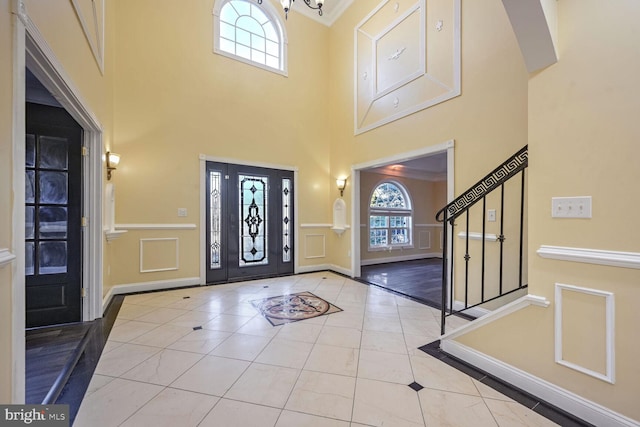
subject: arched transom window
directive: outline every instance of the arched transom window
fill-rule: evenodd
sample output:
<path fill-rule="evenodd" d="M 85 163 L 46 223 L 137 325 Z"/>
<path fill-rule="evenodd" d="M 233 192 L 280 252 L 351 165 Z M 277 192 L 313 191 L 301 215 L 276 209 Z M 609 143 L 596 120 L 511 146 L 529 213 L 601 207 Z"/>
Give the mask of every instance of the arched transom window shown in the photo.
<path fill-rule="evenodd" d="M 268 1 L 258 4 L 252 1 L 242 0 L 218 0 L 214 12 L 214 51 L 225 56 L 253 65 L 286 75 L 286 40 L 283 27 L 277 14 Z"/>
<path fill-rule="evenodd" d="M 403 247 L 410 246 L 412 241 L 412 211 L 411 202 L 407 191 L 401 184 L 394 182 L 386 181 L 376 186 L 371 195 L 369 207 L 369 249 L 382 249 L 392 247 Z"/>

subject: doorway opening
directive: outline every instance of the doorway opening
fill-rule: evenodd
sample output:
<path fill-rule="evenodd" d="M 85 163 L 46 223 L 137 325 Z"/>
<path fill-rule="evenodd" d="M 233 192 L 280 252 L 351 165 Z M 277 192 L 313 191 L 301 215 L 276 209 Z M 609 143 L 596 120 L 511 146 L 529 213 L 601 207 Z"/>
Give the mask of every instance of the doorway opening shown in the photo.
<path fill-rule="evenodd" d="M 379 286 L 437 308 L 442 302 L 442 225 L 435 220 L 436 213 L 451 200 L 453 192 L 453 141 L 421 151 L 355 166 L 353 170 L 355 179 L 354 203 L 354 224 L 362 224 L 354 232 L 353 269 L 354 277 L 363 282 Z"/>

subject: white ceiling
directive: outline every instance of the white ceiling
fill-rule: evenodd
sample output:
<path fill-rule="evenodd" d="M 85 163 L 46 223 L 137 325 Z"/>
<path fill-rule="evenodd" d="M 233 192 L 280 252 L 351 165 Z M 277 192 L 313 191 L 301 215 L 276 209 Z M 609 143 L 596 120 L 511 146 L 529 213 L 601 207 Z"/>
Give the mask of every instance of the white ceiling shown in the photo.
<path fill-rule="evenodd" d="M 371 172 L 393 176 L 399 176 L 430 181 L 446 181 L 447 177 L 447 154 L 445 152 L 437 154 L 409 160 L 402 162 L 394 163 L 383 166 L 367 169 L 366 172 Z"/>
<path fill-rule="evenodd" d="M 319 16 L 317 10 L 313 10 L 307 7 L 304 3 L 305 0 L 294 0 L 290 12 L 293 16 L 290 16 L 290 19 L 295 18 L 295 14 L 299 13 L 327 26 L 331 26 L 353 2 L 355 0 L 325 0 L 322 8 L 323 12 L 323 16 Z M 280 6 L 280 1 L 273 1 L 279 8 Z M 310 0 L 311 5 L 315 7 L 315 0 Z"/>

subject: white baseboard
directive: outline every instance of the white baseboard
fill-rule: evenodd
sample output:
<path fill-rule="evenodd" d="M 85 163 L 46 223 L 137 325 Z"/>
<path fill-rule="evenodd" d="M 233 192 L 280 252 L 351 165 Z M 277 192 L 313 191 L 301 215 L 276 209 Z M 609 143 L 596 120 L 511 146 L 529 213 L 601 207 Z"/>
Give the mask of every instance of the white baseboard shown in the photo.
<path fill-rule="evenodd" d="M 446 339 L 441 342 L 441 349 L 445 352 L 462 360 L 492 375 L 566 411 L 588 422 L 598 426 L 619 427 L 639 427 L 640 423 L 634 420 L 558 386 L 505 363 L 453 340 Z"/>
<path fill-rule="evenodd" d="M 389 257 L 372 259 L 361 259 L 361 266 L 365 266 L 394 262 L 410 261 L 414 260 L 436 258 L 442 258 L 442 253 L 435 252 L 437 253 L 425 253 L 410 255 L 406 255 Z"/>
<path fill-rule="evenodd" d="M 342 274 L 347 276 L 352 277 L 352 270 L 348 268 L 341 267 L 337 265 L 329 264 L 322 264 L 318 265 L 299 267 L 297 274 L 305 273 L 309 273 L 321 271 L 331 271 Z"/>
<path fill-rule="evenodd" d="M 159 290 L 191 286 L 200 285 L 200 277 L 192 277 L 190 278 L 186 278 L 169 280 L 155 281 L 136 283 L 115 285 L 110 288 L 103 299 L 103 313 L 110 302 L 114 295 L 134 293 L 135 292 L 139 292 Z"/>

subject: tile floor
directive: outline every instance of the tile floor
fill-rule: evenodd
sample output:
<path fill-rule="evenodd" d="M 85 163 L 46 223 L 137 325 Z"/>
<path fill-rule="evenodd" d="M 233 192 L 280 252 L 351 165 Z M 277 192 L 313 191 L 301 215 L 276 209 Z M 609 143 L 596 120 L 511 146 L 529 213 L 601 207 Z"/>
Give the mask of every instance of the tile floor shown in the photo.
<path fill-rule="evenodd" d="M 126 297 L 74 423 L 75 427 L 142 426 L 290 427 L 437 426 L 543 426 L 556 424 L 416 348 L 437 339 L 439 334 L 439 312 L 432 308 L 332 273 L 321 272 L 281 278 L 135 295 Z M 273 327 L 248 301 L 307 290 L 341 308 L 342 312 Z M 425 388 L 417 392 L 407 386 L 415 381 Z"/>

